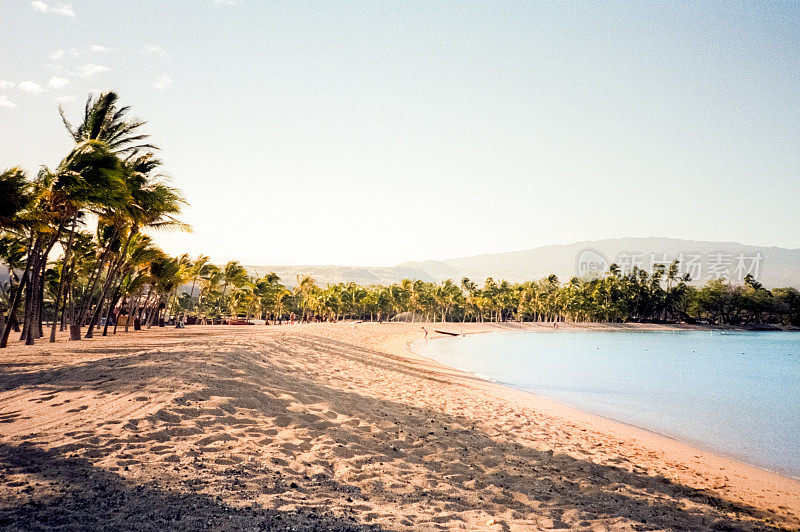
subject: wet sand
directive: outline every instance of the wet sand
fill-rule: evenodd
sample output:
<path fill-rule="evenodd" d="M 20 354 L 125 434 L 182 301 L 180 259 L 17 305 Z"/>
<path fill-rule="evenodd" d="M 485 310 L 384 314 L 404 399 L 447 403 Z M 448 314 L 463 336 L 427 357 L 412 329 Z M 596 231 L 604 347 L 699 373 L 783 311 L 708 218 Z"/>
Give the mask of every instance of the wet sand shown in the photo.
<path fill-rule="evenodd" d="M 407 343 L 421 338 L 421 324 L 381 324 L 363 323 L 157 329 L 85 341 L 10 347 L 0 352 L 0 529 L 175 529 L 408 530 L 441 529 L 520 530 L 543 529 L 763 529 L 800 527 L 800 482 L 701 451 L 658 435 L 590 415 L 530 394 L 490 383 L 409 353 Z M 528 325 L 438 324 L 434 327 L 468 333 L 511 328 L 536 329 Z"/>

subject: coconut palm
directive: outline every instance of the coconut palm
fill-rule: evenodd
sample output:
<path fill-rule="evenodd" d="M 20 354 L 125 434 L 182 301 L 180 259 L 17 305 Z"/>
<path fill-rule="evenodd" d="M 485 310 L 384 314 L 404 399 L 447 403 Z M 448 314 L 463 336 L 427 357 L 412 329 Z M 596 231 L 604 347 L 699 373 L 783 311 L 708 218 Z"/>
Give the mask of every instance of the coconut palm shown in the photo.
<path fill-rule="evenodd" d="M 300 306 L 303 316 L 309 311 L 314 311 L 318 304 L 318 300 L 319 288 L 313 278 L 309 276 L 305 276 L 301 279 L 299 275 L 297 277 L 297 285 L 294 290 L 293 295 L 299 298 Z"/>
<path fill-rule="evenodd" d="M 195 286 L 197 282 L 209 268 L 210 257 L 201 254 L 192 264 L 190 271 L 192 281 L 192 285 L 189 294 L 190 302 L 189 309 L 190 313 L 194 307 L 192 301 L 194 297 Z"/>
<path fill-rule="evenodd" d="M 137 119 L 128 119 L 127 115 L 130 110 L 129 106 L 118 107 L 118 95 L 112 91 L 100 93 L 97 97 L 90 94 L 85 103 L 83 121 L 77 126 L 73 126 L 67 118 L 63 109 L 60 105 L 59 112 L 66 128 L 76 143 L 91 140 L 103 141 L 114 153 L 121 155 L 129 154 L 142 150 L 158 149 L 151 144 L 142 142 L 150 136 L 142 133 L 139 129 L 147 123 Z"/>
<path fill-rule="evenodd" d="M 125 181 L 130 201 L 123 209 L 118 209 L 110 213 L 104 212 L 104 218 L 113 224 L 115 235 L 120 238 L 121 247 L 110 264 L 98 303 L 87 330 L 86 336 L 91 338 L 93 329 L 98 320 L 107 296 L 118 281 L 119 274 L 131 240 L 143 230 L 164 229 L 188 230 L 188 226 L 176 218 L 185 202 L 178 191 L 162 182 L 163 176 L 157 172 L 162 163 L 150 153 L 130 157 L 123 162 Z"/>
<path fill-rule="evenodd" d="M 24 231 L 27 221 L 24 215 L 33 201 L 32 184 L 24 171 L 19 167 L 14 167 L 0 173 L 0 230 L 5 231 L 13 230 L 14 233 L 2 236 L 5 240 L 0 255 L 9 267 L 10 281 L 7 293 L 4 289 L 4 297 L 7 301 L 9 310 L 8 318 L 4 319 L 0 308 L 0 347 L 5 347 L 11 329 L 16 322 L 16 313 L 21 297 L 21 291 L 24 287 L 23 279 L 27 279 L 29 271 L 29 264 L 24 259 L 27 255 L 27 247 L 24 242 Z M 26 270 L 19 282 L 18 287 L 14 290 L 12 284 L 15 277 L 14 269 L 25 263 Z"/>
<path fill-rule="evenodd" d="M 292 296 L 292 292 L 285 288 L 284 288 L 276 292 L 272 310 L 276 319 L 281 320 L 288 311 L 289 307 L 289 300 Z"/>
<path fill-rule="evenodd" d="M 238 261 L 229 261 L 221 271 L 223 287 L 220 303 L 220 308 L 229 313 L 235 314 L 235 308 L 238 297 L 237 292 L 249 282 L 246 270 Z"/>
<path fill-rule="evenodd" d="M 127 250 L 127 256 L 120 271 L 120 282 L 109 304 L 103 335 L 107 335 L 108 319 L 118 300 L 121 299 L 120 312 L 126 315 L 125 331 L 127 332 L 135 312 L 135 303 L 138 302 L 143 293 L 145 286 L 150 279 L 149 275 L 152 262 L 163 256 L 163 252 L 153 245 L 150 238 L 141 234 L 135 236 Z M 115 332 L 119 321 L 119 316 L 115 321 Z"/>
<path fill-rule="evenodd" d="M 27 344 L 32 344 L 34 339 L 41 336 L 44 287 L 43 278 L 50 251 L 59 240 L 67 226 L 79 216 L 81 208 L 103 202 L 119 203 L 123 198 L 120 189 L 119 161 L 103 143 L 91 140 L 79 143 L 54 171 L 43 168 L 31 183 L 31 192 L 25 214 L 21 217 L 27 220 L 28 249 L 26 271 L 21 280 L 19 290 L 27 283 L 23 335 Z"/>

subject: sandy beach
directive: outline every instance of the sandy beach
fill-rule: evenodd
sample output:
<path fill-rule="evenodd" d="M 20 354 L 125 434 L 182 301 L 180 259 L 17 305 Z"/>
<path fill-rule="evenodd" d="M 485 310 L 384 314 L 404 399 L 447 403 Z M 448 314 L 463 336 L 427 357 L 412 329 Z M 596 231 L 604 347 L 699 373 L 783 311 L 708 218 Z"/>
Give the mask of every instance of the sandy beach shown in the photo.
<path fill-rule="evenodd" d="M 531 394 L 494 384 L 415 355 L 407 345 L 422 338 L 421 324 L 338 324 L 267 326 L 165 328 L 77 342 L 66 341 L 29 347 L 14 345 L 0 352 L 0 528 L 12 530 L 68 529 L 417 530 L 452 529 L 495 530 L 578 529 L 590 530 L 711 529 L 759 530 L 800 528 L 800 482 L 642 430 L 588 414 Z M 512 324 L 437 324 L 435 328 L 475 333 L 501 329 L 532 329 L 536 326 Z"/>

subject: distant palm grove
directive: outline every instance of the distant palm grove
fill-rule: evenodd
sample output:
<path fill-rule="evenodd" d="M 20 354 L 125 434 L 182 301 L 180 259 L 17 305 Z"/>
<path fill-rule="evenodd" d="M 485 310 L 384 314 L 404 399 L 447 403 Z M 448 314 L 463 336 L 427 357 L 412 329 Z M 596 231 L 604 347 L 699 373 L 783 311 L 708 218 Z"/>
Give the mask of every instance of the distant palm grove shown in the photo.
<path fill-rule="evenodd" d="M 637 269 L 623 275 L 614 264 L 603 278 L 591 280 L 573 278 L 564 284 L 554 275 L 535 281 L 512 283 L 487 278 L 481 287 L 466 277 L 457 283 L 451 280 L 435 283 L 407 279 L 395 284 L 362 286 L 352 282 L 318 286 L 311 277 L 297 278 L 294 288 L 288 289 L 274 273 L 261 278 L 248 276 L 244 267 L 234 260 L 221 268 L 208 263 L 202 256 L 199 261 L 190 264 L 183 282 L 191 283 L 191 288 L 174 299 L 170 313 L 220 319 L 224 316 L 238 316 L 245 319 L 258 318 L 276 322 L 293 316 L 302 321 L 377 320 L 379 315 L 389 320 L 418 321 L 491 321 L 652 322 L 705 321 L 713 324 L 800 325 L 800 292 L 794 288 L 766 289 L 749 276 L 741 287 L 722 280 L 712 280 L 700 289 L 688 284 L 688 277 L 677 278 L 677 263 L 649 272 Z"/>
<path fill-rule="evenodd" d="M 58 331 L 68 330 L 72 340 L 163 324 L 167 321 L 198 323 L 243 323 L 256 318 L 272 325 L 289 320 L 306 321 L 370 320 L 383 319 L 439 321 L 556 321 L 651 322 L 706 321 L 713 324 L 800 325 L 800 293 L 794 288 L 767 289 L 749 275 L 742 286 L 715 279 L 698 288 L 689 284 L 690 278 L 678 276 L 678 262 L 657 267 L 651 272 L 636 268 L 624 273 L 614 264 L 603 277 L 590 280 L 574 278 L 562 283 L 555 275 L 518 284 L 487 278 L 480 286 L 468 278 L 437 283 L 409 280 L 387 286 L 342 283 L 319 287 L 311 277 L 297 278 L 290 289 L 274 274 L 254 278 L 236 261 L 217 267 L 207 257 L 169 256 L 155 246 L 147 233 L 157 230 L 189 230 L 178 218 L 184 201 L 179 191 L 168 185 L 153 147 L 141 129 L 145 122 L 128 117 L 129 107 L 120 106 L 115 92 L 88 98 L 80 124 L 73 126 L 61 110 L 64 124 L 75 145 L 55 169 L 43 167 L 34 178 L 17 166 L 0 173 L 0 259 L 8 268 L 9 280 L 0 287 L 0 347 L 6 346 L 13 331 L 28 345 L 47 335 L 54 342 Z"/>

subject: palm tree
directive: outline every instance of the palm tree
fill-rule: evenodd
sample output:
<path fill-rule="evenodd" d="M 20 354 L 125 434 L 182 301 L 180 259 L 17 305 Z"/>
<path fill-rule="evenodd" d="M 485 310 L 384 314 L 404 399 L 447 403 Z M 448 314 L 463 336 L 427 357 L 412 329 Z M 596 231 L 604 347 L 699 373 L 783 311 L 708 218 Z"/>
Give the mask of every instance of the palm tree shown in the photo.
<path fill-rule="evenodd" d="M 100 194 L 98 214 L 103 223 L 113 228 L 112 235 L 107 241 L 107 246 L 103 251 L 90 278 L 89 298 L 84 297 L 71 321 L 71 339 L 80 340 L 81 326 L 91 305 L 91 295 L 102 274 L 105 263 L 110 265 L 97 307 L 101 307 L 120 265 L 118 261 L 120 254 L 114 263 L 110 262 L 111 246 L 127 226 L 125 219 L 142 207 L 140 197 L 134 197 L 133 192 L 143 188 L 136 185 L 142 169 L 149 172 L 147 155 L 144 159 L 136 155 L 138 150 L 155 146 L 141 142 L 148 137 L 138 131 L 146 122 L 125 119 L 130 107 L 117 107 L 118 98 L 115 92 L 105 92 L 96 97 L 90 95 L 87 99 L 81 124 L 75 127 L 67 119 L 62 108 L 58 108 L 64 124 L 79 148 L 86 145 L 103 147 L 102 154 L 116 163 L 114 175 L 119 182 L 113 186 L 93 187 L 93 191 Z M 68 157 L 61 165 L 60 170 L 74 170 L 77 164 Z M 128 242 L 134 231 L 130 227 L 127 236 Z M 119 158 L 126 154 L 129 158 L 124 162 Z M 96 321 L 97 311 L 91 322 Z M 84 202 L 92 199 L 83 197 Z M 88 332 L 91 336 L 92 323 Z M 70 173 L 66 171 L 65 176 L 70 177 Z M 107 164 L 99 168 L 108 168 Z"/>
<path fill-rule="evenodd" d="M 281 320 L 286 313 L 288 309 L 288 301 L 292 294 L 288 289 L 284 288 L 276 292 L 274 303 L 272 309 L 274 313 L 278 320 Z"/>
<path fill-rule="evenodd" d="M 305 276 L 301 279 L 298 274 L 297 279 L 298 283 L 294 290 L 294 295 L 300 297 L 300 304 L 303 315 L 305 316 L 306 312 L 310 310 L 315 310 L 317 305 L 317 297 L 319 289 L 314 280 L 309 276 Z"/>
<path fill-rule="evenodd" d="M 212 321 L 221 314 L 221 285 L 224 277 L 221 267 L 211 264 L 206 267 L 201 275 L 202 285 L 201 292 L 198 301 L 198 307 L 206 320 L 210 314 Z"/>
<path fill-rule="evenodd" d="M 0 284 L 0 334 L 2 334 L 3 324 L 5 321 L 4 309 L 10 307 L 11 300 L 14 292 L 14 283 L 19 281 L 20 279 L 16 272 L 24 269 L 26 265 L 26 254 L 27 250 L 26 241 L 22 236 L 11 233 L 0 235 L 0 258 L 5 264 L 7 268 L 9 280 L 6 284 Z"/>
<path fill-rule="evenodd" d="M 249 280 L 247 273 L 243 266 L 237 261 L 229 261 L 225 266 L 222 271 L 223 290 L 220 304 L 221 308 L 230 313 L 236 314 L 235 304 L 237 297 L 237 291 L 245 285 Z"/>
<path fill-rule="evenodd" d="M 162 311 L 169 311 L 172 301 L 176 296 L 178 288 L 187 280 L 189 261 L 187 254 L 179 257 L 169 257 L 164 255 L 155 259 L 150 263 L 151 285 L 151 290 L 155 296 L 152 308 L 146 320 L 149 329 L 160 316 Z"/>
<path fill-rule="evenodd" d="M 147 123 L 137 119 L 128 120 L 126 116 L 130 110 L 129 106 L 118 107 L 118 95 L 110 90 L 95 97 L 90 94 L 86 101 L 83 120 L 77 127 L 73 126 L 66 117 L 63 108 L 59 105 L 59 112 L 64 124 L 76 143 L 91 140 L 103 141 L 114 153 L 121 155 L 130 154 L 142 150 L 157 149 L 154 145 L 142 142 L 150 136 L 142 133 L 138 130 Z"/>
<path fill-rule="evenodd" d="M 109 309 L 103 334 L 106 335 L 108 320 L 108 316 L 116 305 L 116 301 L 120 298 L 122 299 L 120 311 L 126 315 L 125 331 L 127 332 L 135 312 L 134 304 L 138 301 L 149 278 L 150 267 L 153 262 L 163 256 L 163 252 L 154 246 L 150 238 L 144 235 L 137 235 L 131 243 L 128 249 L 127 254 L 120 272 L 120 282 L 114 296 L 109 304 Z M 115 332 L 119 321 L 119 316 L 115 321 Z"/>
<path fill-rule="evenodd" d="M 275 299 L 277 293 L 284 288 L 280 281 L 280 277 L 272 271 L 262 278 L 258 278 L 252 283 L 253 299 L 253 304 L 257 309 L 259 317 L 263 317 L 263 319 L 268 320 L 271 309 L 273 307 Z"/>
<path fill-rule="evenodd" d="M 21 281 L 19 291 L 27 280 L 23 335 L 27 344 L 32 344 L 35 338 L 42 336 L 42 316 L 44 287 L 43 280 L 49 254 L 70 222 L 74 223 L 83 207 L 109 201 L 118 202 L 122 195 L 116 193 L 121 182 L 119 174 L 119 161 L 102 142 L 89 140 L 78 144 L 54 171 L 44 168 L 31 183 L 31 194 L 26 210 L 28 245 L 26 272 Z"/>
<path fill-rule="evenodd" d="M 86 336 L 92 338 L 92 331 L 100 316 L 105 300 L 118 279 L 118 275 L 131 240 L 136 235 L 143 229 L 170 229 L 189 230 L 188 226 L 176 218 L 185 202 L 178 191 L 162 182 L 163 176 L 156 172 L 162 163 L 150 153 L 141 155 L 136 154 L 123 161 L 126 188 L 131 200 L 123 209 L 118 209 L 110 213 L 104 213 L 105 217 L 115 227 L 115 234 L 122 238 L 120 251 L 109 265 L 108 273 L 95 312 L 90 321 Z"/>
<path fill-rule="evenodd" d="M 106 308 L 109 316 L 121 292 L 127 269 L 128 248 L 142 230 L 165 227 L 187 229 L 176 218 L 184 201 L 176 190 L 166 185 L 155 171 L 161 163 L 150 153 L 142 154 L 141 150 L 155 148 L 144 141 L 148 136 L 140 132 L 145 122 L 127 118 L 129 107 L 119 107 L 116 93 L 109 92 L 87 98 L 82 122 L 75 128 L 66 118 L 63 109 L 59 109 L 65 125 L 76 145 L 54 170 L 43 167 L 35 179 L 29 179 L 20 168 L 13 168 L 0 173 L 0 228 L 6 237 L 25 242 L 24 271 L 13 294 L 9 294 L 9 318 L 15 317 L 24 295 L 23 339 L 29 344 L 42 335 L 45 287 L 53 293 L 54 304 L 51 340 L 55 340 L 55 325 L 60 310 L 71 307 L 70 330 L 72 339 L 80 339 L 81 327 L 88 312 L 94 309 L 86 336 L 91 336 L 93 327 Z M 80 260 L 72 258 L 74 241 L 82 234 L 78 227 L 89 213 L 97 217 L 97 252 L 80 252 Z M 5 347 L 14 320 L 0 318 L 0 346 Z M 58 242 L 65 252 L 54 269 L 48 269 L 48 255 Z M 73 288 L 82 294 L 76 303 Z M 82 273 L 74 276 L 74 268 L 79 268 Z M 106 299 L 114 295 L 105 307 Z"/>
<path fill-rule="evenodd" d="M 189 293 L 190 301 L 190 312 L 194 308 L 191 302 L 194 297 L 194 291 L 197 280 L 202 276 L 204 272 L 208 271 L 208 269 L 210 258 L 204 255 L 200 255 L 192 264 L 190 271 L 192 280 L 192 285 Z"/>
<path fill-rule="evenodd" d="M 0 173 L 0 229 L 5 231 L 12 230 L 17 234 L 27 225 L 24 215 L 33 200 L 32 185 L 24 171 L 19 167 L 14 167 Z M 16 314 L 21 298 L 21 294 L 30 271 L 31 261 L 26 261 L 25 270 L 9 303 L 9 314 L 5 320 L 0 311 L 0 347 L 5 347 L 11 330 L 16 322 Z M 9 239 L 5 247 L 6 251 L 3 256 L 9 266 L 10 276 L 13 282 L 14 274 L 14 266 L 19 265 L 23 258 L 27 255 L 27 251 L 20 254 L 20 247 L 24 246 L 19 238 L 12 243 Z M 9 292 L 14 287 L 10 285 Z"/>
<path fill-rule="evenodd" d="M 19 216 L 28 206 L 31 200 L 32 185 L 23 169 L 19 167 L 13 167 L 0 173 L 0 229 L 6 230 L 19 228 L 24 222 Z"/>

